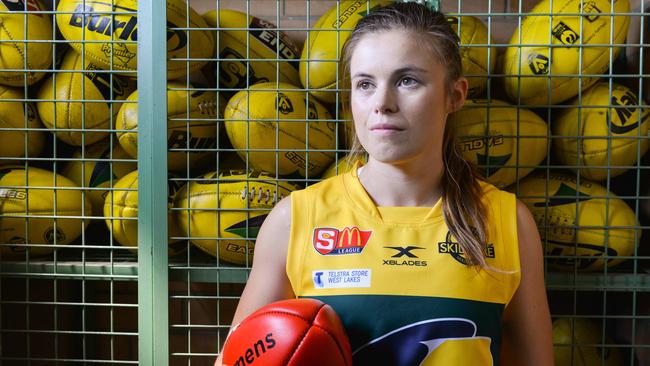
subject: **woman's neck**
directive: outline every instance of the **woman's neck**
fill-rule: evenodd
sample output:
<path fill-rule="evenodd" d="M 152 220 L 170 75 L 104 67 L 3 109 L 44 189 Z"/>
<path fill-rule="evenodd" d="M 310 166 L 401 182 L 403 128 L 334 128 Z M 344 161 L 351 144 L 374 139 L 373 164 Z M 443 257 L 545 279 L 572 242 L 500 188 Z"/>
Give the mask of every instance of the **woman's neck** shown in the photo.
<path fill-rule="evenodd" d="M 432 159 L 428 161 L 411 161 L 399 164 L 382 163 L 369 157 L 368 163 L 359 169 L 358 174 L 361 183 L 370 197 L 377 206 L 416 206 L 429 207 L 434 205 L 441 196 L 441 180 L 445 169 L 441 159 Z"/>

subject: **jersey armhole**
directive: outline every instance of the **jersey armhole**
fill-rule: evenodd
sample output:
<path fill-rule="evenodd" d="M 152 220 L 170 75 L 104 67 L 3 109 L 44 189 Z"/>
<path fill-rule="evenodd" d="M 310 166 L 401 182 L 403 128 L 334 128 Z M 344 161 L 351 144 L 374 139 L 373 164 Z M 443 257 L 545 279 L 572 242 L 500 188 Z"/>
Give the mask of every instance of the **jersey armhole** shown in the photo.
<path fill-rule="evenodd" d="M 299 298 L 302 293 L 302 276 L 306 245 L 305 233 L 308 228 L 311 221 L 311 204 L 308 193 L 302 191 L 296 191 L 291 193 L 291 217 L 289 241 L 288 245 L 287 254 L 286 266 L 285 270 L 295 295 Z"/>
<path fill-rule="evenodd" d="M 508 271 L 513 271 L 512 274 L 514 277 L 511 290 L 506 300 L 505 305 L 507 306 L 516 292 L 519 286 L 521 278 L 521 267 L 519 251 L 518 226 L 517 223 L 517 200 L 514 194 L 507 192 L 501 192 L 501 201 L 499 206 L 501 221 L 500 229 L 503 241 L 513 243 L 507 246 L 507 252 L 505 265 Z M 504 212 L 513 214 L 504 214 Z M 505 234 L 508 236 L 503 236 Z"/>

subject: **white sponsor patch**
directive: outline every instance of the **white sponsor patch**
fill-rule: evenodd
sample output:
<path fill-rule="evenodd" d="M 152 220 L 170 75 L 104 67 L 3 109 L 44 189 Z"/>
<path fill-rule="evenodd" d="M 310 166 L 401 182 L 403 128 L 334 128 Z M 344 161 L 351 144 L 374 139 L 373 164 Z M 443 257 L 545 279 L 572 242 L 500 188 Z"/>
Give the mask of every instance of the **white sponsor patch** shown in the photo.
<path fill-rule="evenodd" d="M 346 269 L 342 270 L 316 270 L 312 272 L 312 278 L 315 289 L 340 288 L 369 288 L 371 285 L 371 269 Z"/>

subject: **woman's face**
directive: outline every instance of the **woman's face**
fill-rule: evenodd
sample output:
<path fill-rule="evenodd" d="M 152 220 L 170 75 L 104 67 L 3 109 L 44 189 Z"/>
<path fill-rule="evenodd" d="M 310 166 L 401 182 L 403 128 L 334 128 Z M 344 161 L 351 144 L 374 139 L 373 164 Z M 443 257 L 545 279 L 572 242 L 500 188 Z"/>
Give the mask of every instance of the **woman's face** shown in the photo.
<path fill-rule="evenodd" d="M 399 163 L 420 158 L 431 160 L 441 158 L 441 148 L 447 114 L 452 111 L 452 105 L 445 86 L 446 71 L 436 59 L 431 51 L 416 34 L 406 31 L 389 31 L 364 35 L 354 49 L 350 62 L 351 82 L 351 107 L 357 135 L 362 145 L 372 158 L 384 162 Z"/>

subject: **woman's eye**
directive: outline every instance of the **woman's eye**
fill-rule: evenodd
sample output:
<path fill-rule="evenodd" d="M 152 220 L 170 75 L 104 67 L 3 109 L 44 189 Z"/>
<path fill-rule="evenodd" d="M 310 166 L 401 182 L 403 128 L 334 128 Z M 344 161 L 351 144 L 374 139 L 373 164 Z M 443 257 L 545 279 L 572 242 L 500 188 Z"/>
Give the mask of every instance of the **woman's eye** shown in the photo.
<path fill-rule="evenodd" d="M 410 77 L 405 77 L 400 80 L 400 85 L 406 87 L 411 87 L 416 85 L 417 83 L 418 82 L 414 79 Z"/>
<path fill-rule="evenodd" d="M 362 90 L 366 90 L 370 89 L 371 85 L 371 83 L 367 81 L 360 81 L 357 85 L 358 88 Z"/>

